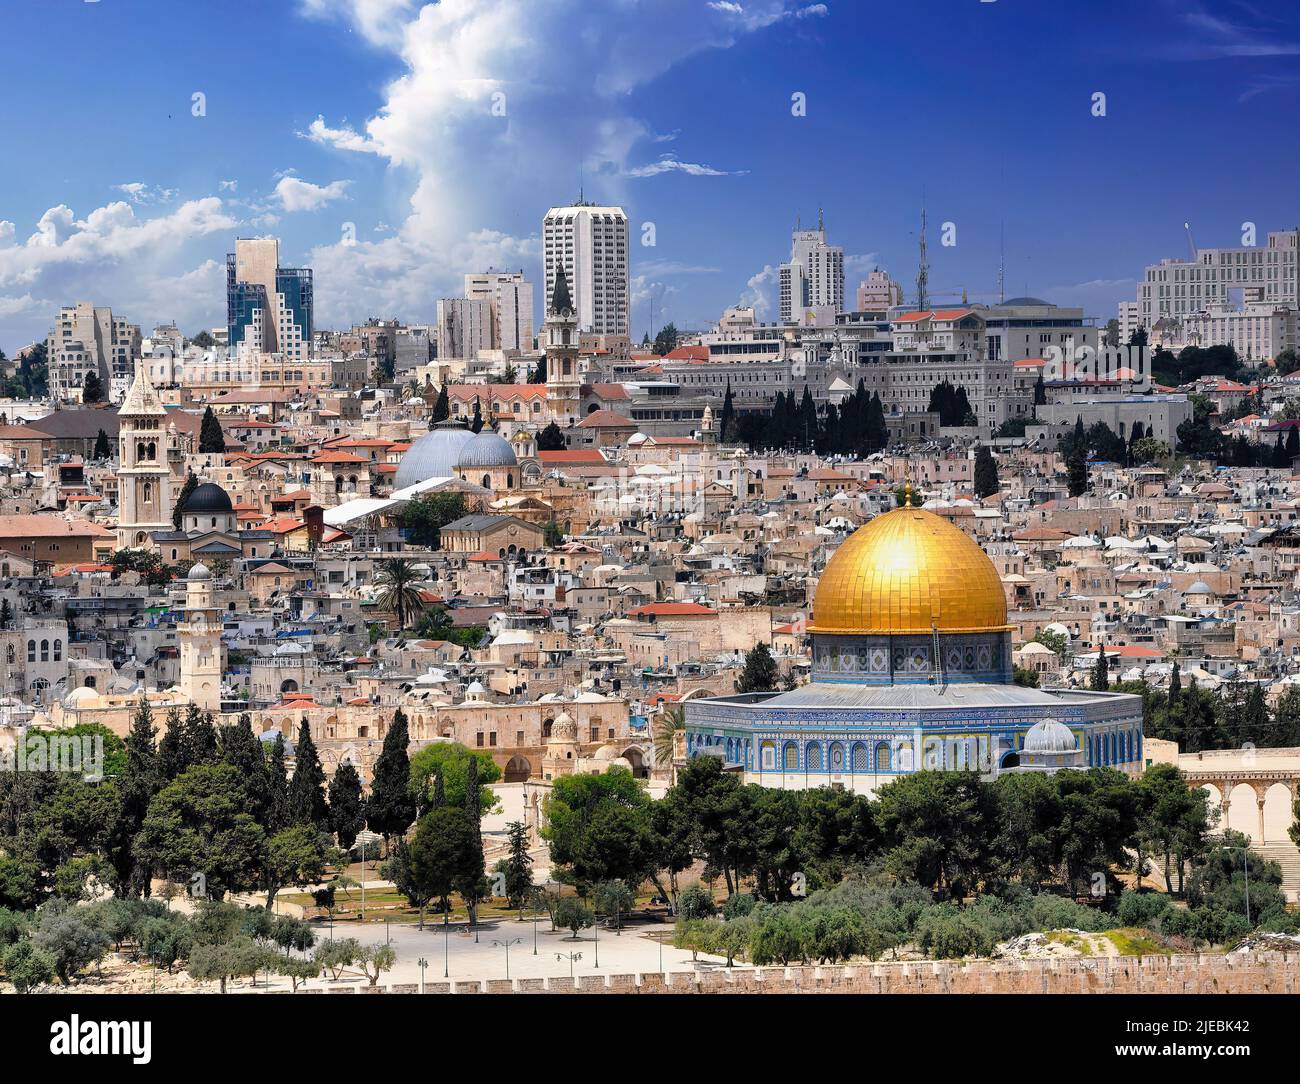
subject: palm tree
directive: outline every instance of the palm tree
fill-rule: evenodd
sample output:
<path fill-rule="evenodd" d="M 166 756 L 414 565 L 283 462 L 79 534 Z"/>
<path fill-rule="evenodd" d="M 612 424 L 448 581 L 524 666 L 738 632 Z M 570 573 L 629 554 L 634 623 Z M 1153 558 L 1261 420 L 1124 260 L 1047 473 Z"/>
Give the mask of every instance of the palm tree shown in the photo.
<path fill-rule="evenodd" d="M 655 721 L 653 729 L 653 743 L 656 765 L 660 767 L 671 764 L 674 754 L 676 733 L 684 729 L 685 723 L 684 707 L 680 704 L 674 704 L 663 709 Z"/>
<path fill-rule="evenodd" d="M 380 606 L 392 612 L 399 622 L 399 631 L 405 631 L 408 616 L 420 607 L 422 602 L 420 594 L 415 585 L 419 579 L 412 561 L 400 558 L 391 558 L 381 561 L 375 582 L 384 588 L 378 600 Z"/>

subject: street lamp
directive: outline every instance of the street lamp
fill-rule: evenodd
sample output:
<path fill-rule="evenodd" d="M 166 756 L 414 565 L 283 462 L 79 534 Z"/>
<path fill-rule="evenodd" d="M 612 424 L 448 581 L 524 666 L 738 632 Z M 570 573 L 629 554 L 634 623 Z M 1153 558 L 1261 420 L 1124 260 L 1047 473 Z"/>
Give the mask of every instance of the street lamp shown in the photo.
<path fill-rule="evenodd" d="M 428 962 L 424 957 L 420 957 L 417 962 L 420 969 L 421 977 L 420 989 L 422 994 L 425 993 L 425 972 Z"/>
<path fill-rule="evenodd" d="M 492 944 L 496 946 L 504 947 L 505 951 L 506 969 L 506 979 L 509 980 L 509 947 L 513 944 L 521 943 L 522 937 L 502 940 L 493 940 Z"/>
<path fill-rule="evenodd" d="M 568 959 L 570 963 L 570 974 L 571 980 L 574 976 L 573 967 L 574 962 L 582 958 L 582 952 L 573 952 L 571 953 L 556 953 L 555 957 L 557 961 Z"/>

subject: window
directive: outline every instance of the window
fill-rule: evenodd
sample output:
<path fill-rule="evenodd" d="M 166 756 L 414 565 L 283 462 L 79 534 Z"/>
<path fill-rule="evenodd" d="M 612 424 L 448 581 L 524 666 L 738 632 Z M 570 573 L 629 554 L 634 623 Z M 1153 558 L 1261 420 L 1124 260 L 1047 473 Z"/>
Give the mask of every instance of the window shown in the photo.
<path fill-rule="evenodd" d="M 484 735 L 482 732 L 478 732 L 476 736 L 476 744 L 479 748 L 484 746 Z"/>
<path fill-rule="evenodd" d="M 27 661 L 33 664 L 36 660 L 36 643 L 34 639 L 28 641 L 27 648 Z"/>

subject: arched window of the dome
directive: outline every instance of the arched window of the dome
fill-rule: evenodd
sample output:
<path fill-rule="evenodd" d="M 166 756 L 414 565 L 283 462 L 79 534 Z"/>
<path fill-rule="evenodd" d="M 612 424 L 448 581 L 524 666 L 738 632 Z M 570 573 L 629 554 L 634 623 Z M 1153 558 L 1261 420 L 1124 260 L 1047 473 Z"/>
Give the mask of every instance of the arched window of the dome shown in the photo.
<path fill-rule="evenodd" d="M 875 751 L 875 770 L 878 772 L 887 772 L 891 771 L 891 749 L 889 743 L 885 741 L 882 741 L 877 744 Z"/>
<path fill-rule="evenodd" d="M 807 744 L 805 755 L 805 762 L 806 770 L 811 771 L 824 771 L 823 758 L 823 751 L 822 747 L 819 743 L 811 742 Z"/>
<path fill-rule="evenodd" d="M 784 745 L 783 752 L 783 769 L 787 771 L 793 771 L 798 769 L 799 765 L 799 757 L 798 746 L 794 741 L 789 741 Z"/>
<path fill-rule="evenodd" d="M 862 742 L 855 742 L 851 751 L 851 763 L 853 772 L 869 772 L 868 750 L 866 744 Z"/>

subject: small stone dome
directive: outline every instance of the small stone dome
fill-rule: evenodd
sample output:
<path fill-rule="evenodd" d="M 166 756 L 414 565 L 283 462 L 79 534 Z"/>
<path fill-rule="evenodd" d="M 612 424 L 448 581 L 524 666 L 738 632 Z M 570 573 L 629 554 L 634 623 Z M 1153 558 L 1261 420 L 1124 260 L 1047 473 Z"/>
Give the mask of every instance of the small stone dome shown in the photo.
<path fill-rule="evenodd" d="M 518 461 L 514 451 L 509 442 L 496 433 L 485 429 L 476 435 L 462 448 L 457 466 L 464 470 L 516 466 Z"/>
<path fill-rule="evenodd" d="M 214 515 L 229 514 L 233 512 L 233 506 L 229 495 L 219 485 L 209 482 L 203 482 L 196 487 L 185 502 L 181 509 L 182 515 Z"/>
<path fill-rule="evenodd" d="M 573 742 L 577 740 L 577 726 L 573 719 L 563 711 L 554 721 L 551 734 L 552 741 L 563 742 Z"/>
<path fill-rule="evenodd" d="M 212 578 L 212 574 L 206 565 L 201 562 L 196 562 L 190 569 L 187 575 L 187 580 L 195 581 L 200 580 L 208 580 Z"/>
<path fill-rule="evenodd" d="M 1054 719 L 1044 719 L 1037 723 L 1027 731 L 1022 749 L 1022 753 L 1037 754 L 1057 754 L 1073 752 L 1079 748 L 1074 734 L 1068 727 Z"/>
<path fill-rule="evenodd" d="M 98 693 L 90 687 L 82 686 L 72 691 L 63 699 L 64 708 L 86 708 L 99 706 L 101 699 Z"/>

